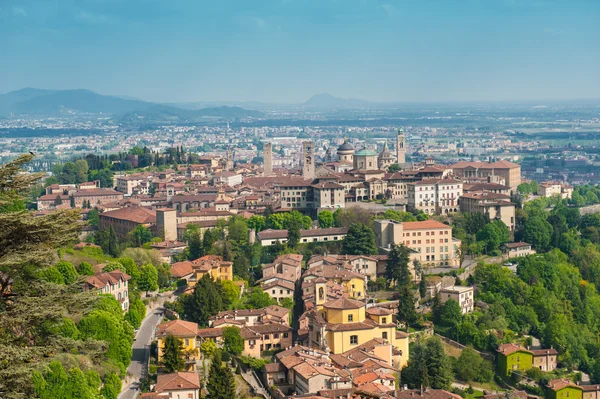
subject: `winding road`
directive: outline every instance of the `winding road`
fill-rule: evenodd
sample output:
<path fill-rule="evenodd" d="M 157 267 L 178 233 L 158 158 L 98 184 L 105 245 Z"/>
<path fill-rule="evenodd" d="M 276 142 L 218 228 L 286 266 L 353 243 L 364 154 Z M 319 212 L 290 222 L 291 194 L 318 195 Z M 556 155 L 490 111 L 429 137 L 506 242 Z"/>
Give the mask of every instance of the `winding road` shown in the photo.
<path fill-rule="evenodd" d="M 164 308 L 160 306 L 147 315 L 136 335 L 136 339 L 133 345 L 133 352 L 131 362 L 127 370 L 128 376 L 131 383 L 123 388 L 118 398 L 121 399 L 133 399 L 138 397 L 139 393 L 139 381 L 147 375 L 147 361 L 149 354 L 150 344 L 151 344 L 156 326 L 162 321 L 163 317 Z"/>

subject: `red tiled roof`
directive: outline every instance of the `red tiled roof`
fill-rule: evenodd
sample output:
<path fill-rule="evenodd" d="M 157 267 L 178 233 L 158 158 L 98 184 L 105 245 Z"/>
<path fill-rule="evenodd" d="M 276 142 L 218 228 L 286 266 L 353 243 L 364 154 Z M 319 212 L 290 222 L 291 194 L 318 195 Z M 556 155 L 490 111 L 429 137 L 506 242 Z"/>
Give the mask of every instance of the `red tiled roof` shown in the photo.
<path fill-rule="evenodd" d="M 103 288 L 107 285 L 112 285 L 116 284 L 120 281 L 118 280 L 127 281 L 131 279 L 131 277 L 125 273 L 118 270 L 114 270 L 114 271 L 95 274 L 95 275 L 87 277 L 86 282 L 90 285 L 94 287 L 99 289 Z"/>
<path fill-rule="evenodd" d="M 104 212 L 99 215 L 100 219 L 106 218 L 106 219 L 110 218 L 115 219 L 128 221 L 139 224 L 152 223 L 156 223 L 156 211 L 144 207 L 138 206 L 134 206 L 132 207 L 127 207 L 111 211 Z"/>
<path fill-rule="evenodd" d="M 199 377 L 197 373 L 193 372 L 178 372 L 170 374 L 159 374 L 156 382 L 155 390 L 159 393 L 167 391 L 187 390 L 196 389 L 200 389 Z"/>
<path fill-rule="evenodd" d="M 181 320 L 175 320 L 164 323 L 157 325 L 157 331 L 156 335 L 160 337 L 164 336 L 171 335 L 178 337 L 195 337 L 199 332 L 197 323 L 190 322 Z"/>

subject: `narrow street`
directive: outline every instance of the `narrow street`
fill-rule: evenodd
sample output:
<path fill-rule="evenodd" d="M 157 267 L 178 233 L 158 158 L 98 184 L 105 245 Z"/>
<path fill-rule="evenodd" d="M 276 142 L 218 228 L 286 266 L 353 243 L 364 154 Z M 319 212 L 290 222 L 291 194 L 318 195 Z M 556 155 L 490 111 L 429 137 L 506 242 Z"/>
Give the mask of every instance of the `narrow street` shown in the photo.
<path fill-rule="evenodd" d="M 147 315 L 136 335 L 136 339 L 133 344 L 133 352 L 131 362 L 127 370 L 129 385 L 123 387 L 118 399 L 135 399 L 139 394 L 139 383 L 140 379 L 146 376 L 147 372 L 146 366 L 149 353 L 150 346 L 156 326 L 162 321 L 163 317 L 164 308 L 160 306 Z"/>

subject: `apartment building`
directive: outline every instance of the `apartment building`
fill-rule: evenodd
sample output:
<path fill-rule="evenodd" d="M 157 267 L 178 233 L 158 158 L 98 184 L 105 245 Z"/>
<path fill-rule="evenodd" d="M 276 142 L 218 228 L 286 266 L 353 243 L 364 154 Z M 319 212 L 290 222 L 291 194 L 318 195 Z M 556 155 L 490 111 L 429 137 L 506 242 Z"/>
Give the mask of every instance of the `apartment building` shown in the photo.
<path fill-rule="evenodd" d="M 571 199 L 573 191 L 573 187 L 557 182 L 544 182 L 539 184 L 539 190 L 538 194 L 542 196 L 547 197 L 559 196 L 563 199 Z"/>
<path fill-rule="evenodd" d="M 463 193 L 463 183 L 455 179 L 426 179 L 418 182 L 410 183 L 407 185 L 408 197 L 408 209 L 411 211 L 420 210 L 429 215 L 438 215 L 458 212 L 459 208 L 459 198 Z"/>
<path fill-rule="evenodd" d="M 460 198 L 460 211 L 466 213 L 480 213 L 488 216 L 492 220 L 501 220 L 508 227 L 510 231 L 514 231 L 516 223 L 515 205 L 508 195 L 501 194 L 488 191 L 474 191 L 462 195 Z"/>
<path fill-rule="evenodd" d="M 441 302 L 444 303 L 451 299 L 457 302 L 460 306 L 462 314 L 472 313 L 474 305 L 474 287 L 453 286 L 451 287 L 442 288 L 439 292 Z"/>
<path fill-rule="evenodd" d="M 87 277 L 84 289 L 90 289 L 97 290 L 99 294 L 112 294 L 119 302 L 123 311 L 127 311 L 129 308 L 128 281 L 132 278 L 125 273 L 119 270 L 115 270 L 110 272 L 98 273 L 92 276 Z"/>
<path fill-rule="evenodd" d="M 398 245 L 402 244 L 412 249 L 415 253 L 411 257 L 420 261 L 422 265 L 437 266 L 444 266 L 459 267 L 458 247 L 460 246 L 460 241 L 452 237 L 452 228 L 448 225 L 432 220 L 416 222 L 399 222 L 392 220 L 383 219 L 374 221 L 374 228 L 376 240 L 376 245 L 384 250 L 389 251 L 392 243 Z"/>

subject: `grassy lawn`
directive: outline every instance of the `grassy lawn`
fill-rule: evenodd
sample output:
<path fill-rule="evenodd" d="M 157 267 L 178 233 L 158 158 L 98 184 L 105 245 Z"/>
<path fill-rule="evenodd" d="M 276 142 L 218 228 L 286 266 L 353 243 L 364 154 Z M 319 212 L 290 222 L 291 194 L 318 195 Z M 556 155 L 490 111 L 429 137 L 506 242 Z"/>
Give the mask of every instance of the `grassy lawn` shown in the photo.
<path fill-rule="evenodd" d="M 478 390 L 474 390 L 473 394 L 466 394 L 466 398 L 469 399 L 481 397 L 483 396 L 483 392 Z"/>

